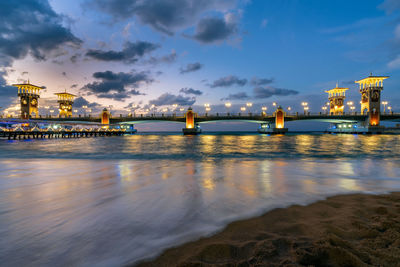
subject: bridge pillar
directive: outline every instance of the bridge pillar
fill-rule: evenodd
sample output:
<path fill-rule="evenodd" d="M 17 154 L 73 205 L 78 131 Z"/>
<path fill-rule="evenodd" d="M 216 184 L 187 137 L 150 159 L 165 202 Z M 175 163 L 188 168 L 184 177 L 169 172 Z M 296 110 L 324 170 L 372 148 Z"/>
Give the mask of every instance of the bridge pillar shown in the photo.
<path fill-rule="evenodd" d="M 258 130 L 259 133 L 276 134 L 283 134 L 287 132 L 289 130 L 286 128 L 284 128 L 284 123 L 285 113 L 282 107 L 280 105 L 275 112 L 274 114 L 275 116 L 275 123 L 274 127 L 270 127 L 272 126 L 268 123 L 262 123 L 259 129 Z"/>
<path fill-rule="evenodd" d="M 105 108 L 104 108 L 101 114 L 101 124 L 104 124 L 109 125 L 110 121 L 110 115 L 109 111 Z"/>
<path fill-rule="evenodd" d="M 202 132 L 199 126 L 195 122 L 195 118 L 196 114 L 193 111 L 191 107 L 189 107 L 185 115 L 186 121 L 186 127 L 182 129 L 184 135 L 196 135 Z"/>
<path fill-rule="evenodd" d="M 380 122 L 380 116 L 381 92 L 383 89 L 383 80 L 384 80 L 390 77 L 386 76 L 373 76 L 371 72 L 371 75 L 363 79 L 355 82 L 360 85 L 361 101 L 361 114 L 368 114 L 368 118 L 367 121 L 369 126 L 379 126 Z"/>

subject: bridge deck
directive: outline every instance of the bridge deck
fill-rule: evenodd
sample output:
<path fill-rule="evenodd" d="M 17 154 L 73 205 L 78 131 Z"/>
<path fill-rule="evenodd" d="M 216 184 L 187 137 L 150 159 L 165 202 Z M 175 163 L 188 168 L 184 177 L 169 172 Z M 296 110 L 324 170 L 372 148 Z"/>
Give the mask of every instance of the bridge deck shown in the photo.
<path fill-rule="evenodd" d="M 207 115 L 195 116 L 195 123 L 204 123 L 216 121 L 245 121 L 259 123 L 271 123 L 275 121 L 275 117 L 271 115 L 247 114 L 232 114 L 228 115 L 224 114 L 211 114 Z M 285 116 L 285 121 L 293 121 L 310 120 L 326 122 L 350 122 L 365 121 L 368 115 L 352 114 L 336 115 L 322 114 L 290 114 Z M 185 117 L 182 115 L 163 115 L 165 116 L 156 115 L 154 116 L 128 116 L 114 117 L 110 118 L 110 124 L 130 123 L 134 124 L 144 122 L 158 122 L 162 121 L 169 122 L 185 122 Z M 57 122 L 67 124 L 76 124 L 83 123 L 100 124 L 101 122 L 100 117 L 72 117 L 68 118 L 48 117 L 43 117 L 39 118 L 33 118 L 29 120 L 24 120 L 17 118 L 0 118 L 0 121 L 5 122 L 45 122 L 52 123 Z M 400 121 L 400 113 L 393 113 L 389 114 L 381 114 L 381 121 Z"/>

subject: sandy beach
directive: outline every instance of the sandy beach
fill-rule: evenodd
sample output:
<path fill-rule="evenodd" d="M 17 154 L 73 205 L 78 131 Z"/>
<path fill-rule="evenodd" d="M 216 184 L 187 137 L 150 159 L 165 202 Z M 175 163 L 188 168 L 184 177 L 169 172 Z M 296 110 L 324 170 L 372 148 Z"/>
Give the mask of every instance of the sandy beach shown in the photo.
<path fill-rule="evenodd" d="M 400 266 L 400 192 L 383 195 L 375 195 L 357 194 L 336 196 L 305 206 L 294 205 L 287 208 L 273 210 L 259 217 L 235 222 L 230 224 L 221 232 L 213 236 L 170 249 L 154 260 L 141 263 L 137 266 L 304 266 Z"/>

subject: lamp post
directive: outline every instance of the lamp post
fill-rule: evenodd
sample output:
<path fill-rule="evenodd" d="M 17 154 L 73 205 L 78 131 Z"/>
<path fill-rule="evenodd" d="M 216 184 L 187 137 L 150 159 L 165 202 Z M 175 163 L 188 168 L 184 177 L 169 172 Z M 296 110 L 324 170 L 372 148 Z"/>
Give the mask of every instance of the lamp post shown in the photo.
<path fill-rule="evenodd" d="M 355 108 L 356 107 L 352 106 L 350 108 L 351 112 L 354 112 Z"/>
<path fill-rule="evenodd" d="M 308 108 L 308 103 L 306 102 L 302 102 L 301 105 L 302 105 L 304 110 L 304 114 L 306 115 L 306 111 L 310 108 Z"/>
<path fill-rule="evenodd" d="M 390 106 L 388 107 L 389 113 L 391 113 L 392 107 Z"/>
<path fill-rule="evenodd" d="M 253 105 L 253 103 L 249 102 L 247 102 L 246 105 L 248 108 L 250 113 L 251 112 L 251 108 Z"/>
<path fill-rule="evenodd" d="M 229 115 L 229 110 L 232 104 L 230 102 L 226 102 L 228 103 L 225 103 L 225 106 L 227 110 L 227 114 L 229 117 L 230 113 Z"/>
<path fill-rule="evenodd" d="M 350 102 L 347 102 L 347 106 L 348 105 L 350 110 L 351 110 L 351 106 L 352 107 L 354 103 L 352 101 L 348 101 Z"/>
<path fill-rule="evenodd" d="M 323 106 L 322 109 L 325 113 L 326 115 L 327 111 L 327 106 Z"/>
<path fill-rule="evenodd" d="M 288 110 L 288 114 L 290 114 L 291 109 L 290 105 L 287 109 Z"/>
<path fill-rule="evenodd" d="M 246 106 L 245 108 L 244 106 L 240 108 L 241 112 L 245 112 L 246 110 Z"/>
<path fill-rule="evenodd" d="M 205 111 L 207 114 L 207 109 L 210 108 L 210 104 L 206 103 L 205 105 L 204 103 Z"/>
<path fill-rule="evenodd" d="M 267 108 L 268 107 L 264 106 L 260 109 L 262 110 L 262 115 L 265 116 L 266 114 Z"/>
<path fill-rule="evenodd" d="M 386 106 L 388 103 L 388 101 L 382 101 L 382 105 L 384 106 L 384 111 L 383 111 L 385 114 Z"/>

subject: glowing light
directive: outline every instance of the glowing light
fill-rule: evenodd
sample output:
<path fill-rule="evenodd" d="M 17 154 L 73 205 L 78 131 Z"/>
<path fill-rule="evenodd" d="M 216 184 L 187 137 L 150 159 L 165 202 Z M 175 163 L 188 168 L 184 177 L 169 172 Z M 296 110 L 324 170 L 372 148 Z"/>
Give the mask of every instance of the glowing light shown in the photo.
<path fill-rule="evenodd" d="M 266 111 L 267 109 L 268 108 L 264 106 L 260 109 L 262 109 L 262 111 Z"/>
<path fill-rule="evenodd" d="M 247 103 L 246 104 L 247 107 L 252 107 L 253 103 L 249 102 Z"/>
<path fill-rule="evenodd" d="M 240 110 L 244 112 L 245 110 L 246 112 L 246 107 L 241 107 Z"/>
<path fill-rule="evenodd" d="M 227 102 L 229 103 L 225 103 L 225 106 L 226 108 L 230 108 L 231 107 L 231 103 Z"/>

